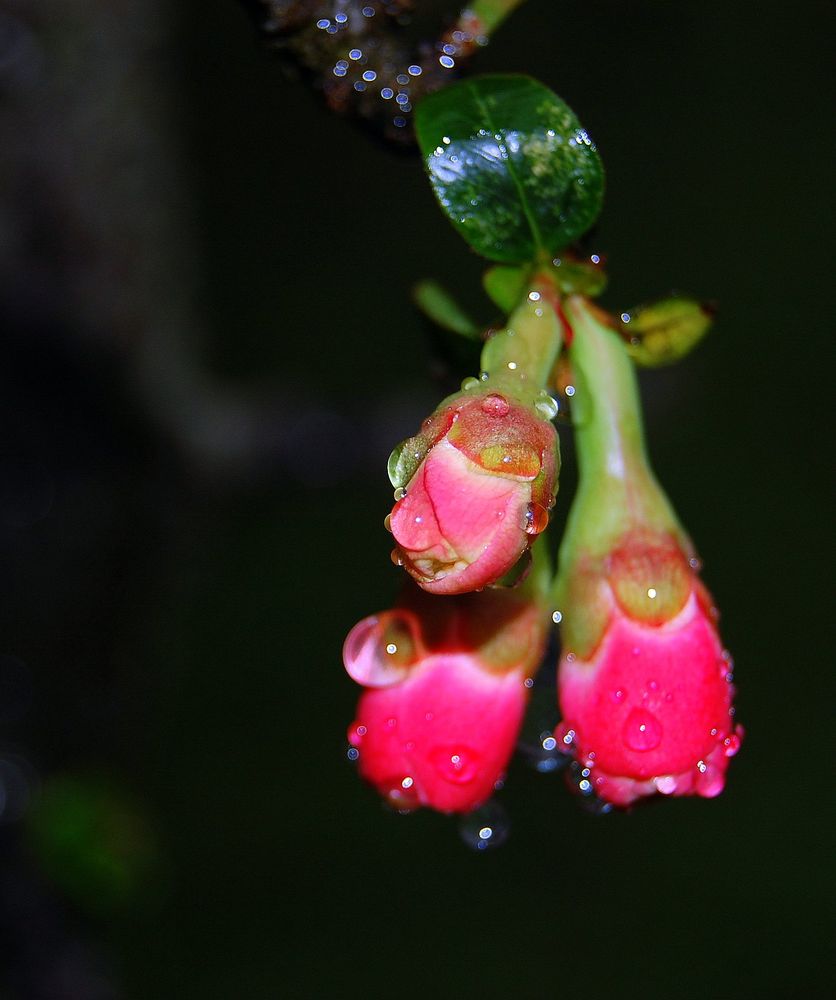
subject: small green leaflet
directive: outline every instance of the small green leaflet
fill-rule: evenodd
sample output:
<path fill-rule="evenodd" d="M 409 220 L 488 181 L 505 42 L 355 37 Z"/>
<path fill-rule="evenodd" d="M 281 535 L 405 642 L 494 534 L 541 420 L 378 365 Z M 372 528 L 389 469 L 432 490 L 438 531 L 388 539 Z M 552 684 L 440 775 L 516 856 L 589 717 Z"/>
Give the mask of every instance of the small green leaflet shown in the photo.
<path fill-rule="evenodd" d="M 549 259 L 579 238 L 596 220 L 603 202 L 604 170 L 594 144 L 566 104 L 546 87 L 523 75 L 489 75 L 458 82 L 426 97 L 416 110 L 416 133 L 435 194 L 449 219 L 474 250 L 492 260 L 504 263 L 523 263 Z"/>

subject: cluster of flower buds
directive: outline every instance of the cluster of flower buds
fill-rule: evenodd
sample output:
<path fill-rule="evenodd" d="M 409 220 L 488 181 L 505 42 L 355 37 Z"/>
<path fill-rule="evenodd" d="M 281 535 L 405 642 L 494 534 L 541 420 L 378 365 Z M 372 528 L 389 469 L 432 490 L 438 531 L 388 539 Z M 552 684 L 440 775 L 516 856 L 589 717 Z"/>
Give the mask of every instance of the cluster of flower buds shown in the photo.
<path fill-rule="evenodd" d="M 646 459 L 634 365 L 621 328 L 580 294 L 563 294 L 547 272 L 530 281 L 503 329 L 492 333 L 482 353 L 482 373 L 445 401 L 393 454 L 388 465 L 396 501 L 386 523 L 396 542 L 392 557 L 412 577 L 395 608 L 363 620 L 350 631 L 343 650 L 347 673 L 365 688 L 349 731 L 350 752 L 362 775 L 399 811 L 425 806 L 447 813 L 467 813 L 489 799 L 506 772 L 553 621 L 560 624 L 561 652 L 558 669 L 560 721 L 551 740 L 571 760 L 577 788 L 609 805 L 624 806 L 651 794 L 716 796 L 723 788 L 727 764 L 740 745 L 741 729 L 733 724 L 731 661 L 716 632 L 717 611 L 698 577 L 699 561 Z M 566 524 L 554 577 L 546 534 L 560 467 L 553 392 L 555 372 L 570 370 L 579 484 Z"/>

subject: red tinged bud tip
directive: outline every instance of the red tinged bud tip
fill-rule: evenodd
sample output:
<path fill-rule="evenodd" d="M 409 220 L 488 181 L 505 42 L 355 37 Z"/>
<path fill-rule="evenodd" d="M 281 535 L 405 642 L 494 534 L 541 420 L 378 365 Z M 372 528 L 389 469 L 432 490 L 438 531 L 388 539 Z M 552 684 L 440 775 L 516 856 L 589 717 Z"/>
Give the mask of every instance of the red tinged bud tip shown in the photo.
<path fill-rule="evenodd" d="M 743 729 L 733 724 L 731 661 L 718 636 L 708 596 L 682 553 L 673 567 L 669 548 L 636 549 L 627 555 L 623 546 L 609 559 L 610 574 L 600 581 L 599 599 L 609 604 L 609 620 L 596 647 L 582 657 L 566 649 L 559 666 L 559 696 L 563 720 L 555 734 L 590 772 L 590 790 L 606 801 L 623 806 L 650 794 L 717 796 L 723 789 L 729 760 L 739 749 Z M 668 607 L 656 616 L 640 602 L 651 605 L 658 601 Z M 655 572 L 660 582 L 658 588 L 647 584 Z M 684 602 L 676 598 L 684 581 Z"/>
<path fill-rule="evenodd" d="M 349 729 L 349 742 L 358 752 L 358 770 L 396 809 L 407 812 L 424 805 L 445 813 L 468 813 L 489 799 L 503 775 L 517 740 L 528 695 L 525 681 L 542 654 L 545 632 L 542 608 L 510 591 L 456 598 L 409 597 L 407 606 L 362 620 L 349 634 L 344 647 L 344 662 L 349 675 L 367 688 L 358 702 L 355 721 Z"/>
<path fill-rule="evenodd" d="M 552 425 L 532 409 L 496 393 L 463 396 L 439 410 L 428 422 L 428 433 L 408 440 L 394 454 L 389 471 L 401 493 L 388 520 L 404 567 L 422 588 L 434 594 L 456 594 L 478 590 L 497 581 L 511 569 L 536 536 L 548 525 L 548 510 L 553 506 L 558 466 L 556 433 Z"/>

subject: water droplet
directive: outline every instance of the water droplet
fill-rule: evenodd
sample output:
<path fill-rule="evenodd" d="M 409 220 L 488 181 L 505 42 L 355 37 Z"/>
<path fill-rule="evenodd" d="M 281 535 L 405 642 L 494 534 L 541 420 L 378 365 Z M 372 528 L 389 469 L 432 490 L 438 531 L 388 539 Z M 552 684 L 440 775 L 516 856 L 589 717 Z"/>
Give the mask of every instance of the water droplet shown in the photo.
<path fill-rule="evenodd" d="M 397 811 L 400 815 L 406 815 L 416 810 L 420 805 L 414 784 L 404 788 L 403 781 L 407 779 L 402 779 L 393 781 L 392 786 L 385 794 L 385 799 L 388 805 Z"/>
<path fill-rule="evenodd" d="M 707 769 L 707 765 L 703 760 L 699 760 L 696 765 L 698 770 L 701 774 L 705 773 Z"/>
<path fill-rule="evenodd" d="M 631 711 L 624 724 L 622 732 L 623 741 L 628 748 L 638 752 L 644 752 L 652 750 L 659 746 L 662 736 L 662 726 L 656 717 L 646 710 L 636 708 Z"/>
<path fill-rule="evenodd" d="M 348 736 L 348 740 L 351 746 L 356 748 L 360 747 L 367 732 L 367 726 L 360 724 L 355 724 L 349 729 Z"/>
<path fill-rule="evenodd" d="M 352 762 L 356 762 L 359 758 L 361 752 L 355 747 L 349 747 L 346 752 L 347 759 Z"/>
<path fill-rule="evenodd" d="M 391 523 L 391 514 L 387 514 L 385 518 L 383 523 L 386 530 L 391 533 L 392 532 Z"/>
<path fill-rule="evenodd" d="M 703 566 L 702 560 L 699 557 L 695 556 L 689 559 L 689 566 L 697 573 L 701 571 Z"/>
<path fill-rule="evenodd" d="M 480 387 L 480 383 L 479 379 L 471 376 L 464 379 L 461 384 L 461 391 L 468 392 Z"/>
<path fill-rule="evenodd" d="M 549 520 L 549 514 L 547 510 L 537 503 L 529 503 L 525 519 L 525 532 L 531 535 L 538 535 L 548 526 Z"/>
<path fill-rule="evenodd" d="M 559 624 L 563 619 L 563 615 L 561 611 L 555 610 L 552 614 L 552 620 L 555 624 Z"/>
<path fill-rule="evenodd" d="M 479 851 L 483 851 L 501 846 L 508 838 L 510 826 L 506 811 L 499 803 L 490 802 L 462 818 L 459 824 L 459 832 L 462 839 L 467 846 Z"/>
<path fill-rule="evenodd" d="M 524 680 L 524 686 L 528 689 L 533 688 L 534 684 L 534 679 L 529 677 Z"/>
<path fill-rule="evenodd" d="M 538 397 L 535 403 L 535 408 L 538 414 L 543 418 L 550 421 L 557 417 L 559 410 L 559 403 L 549 394 L 544 392 L 542 396 Z"/>
<path fill-rule="evenodd" d="M 397 548 L 393 548 L 390 553 L 390 559 L 393 564 L 400 567 L 404 565 L 404 562 L 400 552 Z"/>
<path fill-rule="evenodd" d="M 664 795 L 671 795 L 676 791 L 677 783 L 676 777 L 672 775 L 667 775 L 654 778 L 654 783 L 658 791 L 659 792 Z"/>
<path fill-rule="evenodd" d="M 395 502 L 398 502 L 404 499 L 407 495 L 407 489 L 403 487 L 398 487 L 393 494 Z"/>
<path fill-rule="evenodd" d="M 737 754 L 741 745 L 741 739 L 736 733 L 732 733 L 723 740 L 724 756 L 731 758 Z"/>
<path fill-rule="evenodd" d="M 617 689 L 611 692 L 611 700 L 616 703 L 619 703 L 623 701 L 625 697 L 625 691 L 622 689 Z"/>
<path fill-rule="evenodd" d="M 647 594 L 648 598 L 653 599 L 657 597 L 657 589 L 652 587 L 647 589 Z"/>
<path fill-rule="evenodd" d="M 369 616 L 354 626 L 345 641 L 343 649 L 344 667 L 351 678 L 363 686 L 377 688 L 390 686 L 401 681 L 409 668 L 419 657 L 416 626 L 413 615 L 392 610 L 379 616 Z"/>
<path fill-rule="evenodd" d="M 438 774 L 445 780 L 454 784 L 465 784 L 471 782 L 477 776 L 481 762 L 478 754 L 470 748 L 465 746 L 435 748 L 429 756 L 430 761 Z"/>
<path fill-rule="evenodd" d="M 482 411 L 491 416 L 496 417 L 505 417 L 510 411 L 510 405 L 505 397 L 499 394 L 491 393 L 484 398 L 481 404 Z"/>

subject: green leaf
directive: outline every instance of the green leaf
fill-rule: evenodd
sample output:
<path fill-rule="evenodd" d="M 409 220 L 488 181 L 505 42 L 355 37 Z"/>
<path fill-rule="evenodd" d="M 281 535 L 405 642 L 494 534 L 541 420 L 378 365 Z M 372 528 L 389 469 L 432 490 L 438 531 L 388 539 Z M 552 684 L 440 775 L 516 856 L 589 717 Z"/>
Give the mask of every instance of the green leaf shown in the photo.
<path fill-rule="evenodd" d="M 634 362 L 643 367 L 660 367 L 677 361 L 695 348 L 709 330 L 713 321 L 714 307 L 696 300 L 682 297 L 671 297 L 621 314 L 620 323 L 622 332 L 628 342 L 627 349 Z"/>
<path fill-rule="evenodd" d="M 485 291 L 489 297 L 504 313 L 509 314 L 517 306 L 528 289 L 529 275 L 529 268 L 525 267 L 502 265 L 495 265 L 487 270 L 484 274 L 482 280 Z"/>
<path fill-rule="evenodd" d="M 481 340 L 481 329 L 465 312 L 445 288 L 433 280 L 424 280 L 415 285 L 413 292 L 413 299 L 420 310 L 431 320 L 442 328 L 473 340 Z"/>
<path fill-rule="evenodd" d="M 507 264 L 549 259 L 581 236 L 594 222 L 600 212 L 604 183 L 603 169 L 596 148 L 570 108 L 550 90 L 528 77 L 519 75 L 491 75 L 464 80 L 427 96 L 416 110 L 416 132 L 432 185 L 444 212 L 472 248 L 489 259 Z"/>

